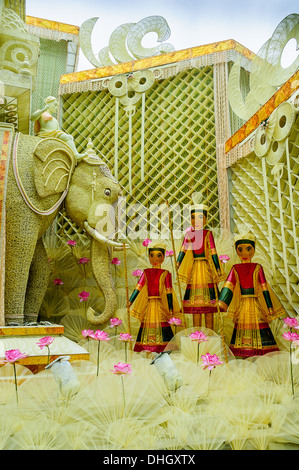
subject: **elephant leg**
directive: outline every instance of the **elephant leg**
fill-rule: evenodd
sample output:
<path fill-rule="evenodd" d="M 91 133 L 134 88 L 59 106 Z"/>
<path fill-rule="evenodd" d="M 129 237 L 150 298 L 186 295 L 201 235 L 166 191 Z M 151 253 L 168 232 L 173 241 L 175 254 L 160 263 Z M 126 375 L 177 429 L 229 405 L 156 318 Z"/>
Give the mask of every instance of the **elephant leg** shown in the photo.
<path fill-rule="evenodd" d="M 25 301 L 24 314 L 24 321 L 37 322 L 39 311 L 48 286 L 50 273 L 50 269 L 47 254 L 42 239 L 39 239 L 37 243 L 30 268 Z"/>
<path fill-rule="evenodd" d="M 6 272 L 5 281 L 5 319 L 7 324 L 12 322 L 21 325 L 23 324 L 24 316 L 24 308 L 27 285 L 29 274 L 30 262 L 34 254 L 35 242 L 25 237 L 18 236 L 17 243 L 18 247 L 16 248 L 15 238 L 8 233 L 6 249 L 6 255 L 5 268 Z M 7 233 L 11 230 L 8 228 Z"/>

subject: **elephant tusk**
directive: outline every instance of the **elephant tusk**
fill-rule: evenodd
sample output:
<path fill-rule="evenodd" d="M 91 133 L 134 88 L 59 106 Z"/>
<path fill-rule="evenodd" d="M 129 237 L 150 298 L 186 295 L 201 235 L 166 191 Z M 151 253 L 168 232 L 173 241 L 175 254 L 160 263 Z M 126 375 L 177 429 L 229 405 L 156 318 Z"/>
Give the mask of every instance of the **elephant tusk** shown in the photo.
<path fill-rule="evenodd" d="M 114 247 L 123 247 L 123 244 L 119 242 L 117 242 L 110 240 L 106 237 L 102 235 L 95 229 L 89 225 L 87 221 L 84 222 L 84 227 L 87 233 L 93 238 L 97 241 L 101 243 L 107 244 Z"/>

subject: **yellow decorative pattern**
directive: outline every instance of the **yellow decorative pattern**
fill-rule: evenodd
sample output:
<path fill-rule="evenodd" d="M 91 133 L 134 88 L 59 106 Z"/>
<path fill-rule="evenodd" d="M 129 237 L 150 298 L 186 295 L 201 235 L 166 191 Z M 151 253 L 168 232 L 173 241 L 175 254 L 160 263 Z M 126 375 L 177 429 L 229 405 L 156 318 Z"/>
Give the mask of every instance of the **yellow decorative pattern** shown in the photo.
<path fill-rule="evenodd" d="M 77 26 L 72 25 L 50 20 L 39 18 L 34 17 L 26 15 L 26 22 L 28 25 L 37 26 L 37 27 L 49 29 L 62 32 L 66 32 L 66 33 L 78 35 L 79 33 L 79 29 L 81 29 Z"/>
<path fill-rule="evenodd" d="M 119 74 L 128 73 L 142 69 L 156 67 L 164 65 L 168 65 L 174 63 L 197 57 L 226 51 L 234 49 L 249 59 L 253 59 L 253 53 L 243 46 L 233 40 L 226 40 L 228 41 L 219 42 L 187 49 L 148 58 L 125 63 L 78 72 L 61 76 L 60 84 L 63 84 L 88 80 L 92 80 L 112 76 Z"/>
<path fill-rule="evenodd" d="M 286 101 L 299 87 L 299 71 L 297 71 L 257 112 L 234 134 L 226 141 L 225 148 L 225 152 L 227 153 L 239 144 L 246 138 L 255 130 L 256 130 L 260 123 L 269 117 L 272 112 L 282 103 Z"/>
<path fill-rule="evenodd" d="M 0 337 L 7 336 L 21 336 L 44 335 L 58 335 L 64 333 L 64 326 L 58 325 L 54 325 L 50 326 L 35 326 L 37 327 L 31 326 L 32 327 L 18 326 L 13 327 L 7 326 L 0 326 Z"/>

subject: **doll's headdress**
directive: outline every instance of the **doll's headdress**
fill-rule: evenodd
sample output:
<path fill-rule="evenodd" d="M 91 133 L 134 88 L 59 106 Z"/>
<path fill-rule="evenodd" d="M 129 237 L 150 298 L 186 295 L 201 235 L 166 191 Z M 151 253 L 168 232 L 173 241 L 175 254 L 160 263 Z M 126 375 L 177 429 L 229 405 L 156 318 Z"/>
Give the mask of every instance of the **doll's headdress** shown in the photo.
<path fill-rule="evenodd" d="M 152 246 L 148 249 L 148 253 L 152 252 L 153 251 L 158 251 L 162 252 L 163 255 L 165 255 L 166 249 L 166 244 L 159 242 L 156 243 L 151 245 Z"/>
<path fill-rule="evenodd" d="M 238 245 L 243 243 L 247 244 L 251 244 L 255 249 L 256 237 L 249 231 L 251 230 L 244 230 L 242 231 L 234 237 L 235 248 L 236 246 L 236 249 Z"/>
<path fill-rule="evenodd" d="M 208 212 L 209 208 L 208 206 L 202 203 L 202 194 L 199 192 L 194 192 L 192 195 L 192 199 L 193 203 L 191 206 L 190 210 L 191 214 L 197 212 L 201 212 L 207 217 Z"/>

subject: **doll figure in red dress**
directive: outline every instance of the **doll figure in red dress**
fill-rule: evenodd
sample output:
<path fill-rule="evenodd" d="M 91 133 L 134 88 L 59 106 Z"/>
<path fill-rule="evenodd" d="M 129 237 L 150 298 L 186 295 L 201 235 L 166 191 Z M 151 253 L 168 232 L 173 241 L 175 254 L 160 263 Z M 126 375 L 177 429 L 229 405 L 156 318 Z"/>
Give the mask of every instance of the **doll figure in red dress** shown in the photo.
<path fill-rule="evenodd" d="M 152 267 L 144 270 L 129 300 L 131 308 L 130 314 L 141 321 L 141 323 L 135 344 L 134 351 L 162 352 L 174 336 L 172 328 L 168 322 L 174 316 L 180 318 L 181 316 L 180 310 L 172 284 L 172 277 L 170 272 L 161 268 L 163 262 L 165 257 L 166 246 L 161 243 L 151 246 L 148 250 L 149 260 Z"/>
<path fill-rule="evenodd" d="M 219 305 L 223 310 L 228 312 L 228 316 L 232 318 L 234 322 L 234 328 L 230 344 L 230 349 L 235 356 L 243 358 L 260 355 L 279 350 L 269 325 L 271 321 L 285 314 L 285 311 L 274 293 L 268 284 L 265 275 L 262 265 L 251 262 L 255 252 L 255 236 L 249 233 L 235 237 L 235 248 L 241 263 L 233 265 L 220 294 L 219 299 Z"/>
<path fill-rule="evenodd" d="M 183 300 L 183 310 L 185 315 L 188 314 L 192 315 L 193 326 L 203 326 L 214 330 L 214 314 L 217 313 L 218 285 L 220 281 L 225 280 L 225 276 L 218 257 L 212 231 L 204 228 L 207 222 L 208 210 L 208 206 L 197 203 L 196 197 L 193 197 L 194 204 L 191 207 L 191 228 L 187 229 L 183 243 L 177 259 L 178 274 L 181 281 L 187 284 Z"/>

